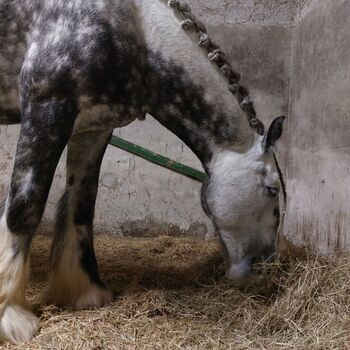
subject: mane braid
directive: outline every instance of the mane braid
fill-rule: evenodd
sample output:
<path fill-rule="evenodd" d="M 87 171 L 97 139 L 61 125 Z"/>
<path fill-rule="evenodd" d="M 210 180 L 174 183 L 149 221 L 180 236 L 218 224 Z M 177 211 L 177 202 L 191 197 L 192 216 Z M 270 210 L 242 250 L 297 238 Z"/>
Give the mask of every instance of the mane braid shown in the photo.
<path fill-rule="evenodd" d="M 207 32 L 205 25 L 196 19 L 191 10 L 190 6 L 181 2 L 178 0 L 168 0 L 168 6 L 174 10 L 182 20 L 181 25 L 184 30 L 189 31 L 195 31 L 198 35 L 198 44 L 207 52 L 209 60 L 218 66 L 222 73 L 229 80 L 229 90 L 237 99 L 241 108 L 247 115 L 250 126 L 257 131 L 259 135 L 264 135 L 264 125 L 257 117 L 254 105 L 249 95 L 248 91 L 244 86 L 240 85 L 240 77 L 239 73 L 235 71 L 227 60 L 224 51 L 216 44 L 212 41 Z"/>

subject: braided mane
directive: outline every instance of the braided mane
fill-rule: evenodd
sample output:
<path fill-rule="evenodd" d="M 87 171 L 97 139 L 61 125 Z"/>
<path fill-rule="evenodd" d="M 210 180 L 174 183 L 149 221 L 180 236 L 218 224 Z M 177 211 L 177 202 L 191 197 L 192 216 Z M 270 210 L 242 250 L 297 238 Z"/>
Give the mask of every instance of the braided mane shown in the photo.
<path fill-rule="evenodd" d="M 168 0 L 168 6 L 174 10 L 180 19 L 182 19 L 181 25 L 184 30 L 196 32 L 199 40 L 198 44 L 207 52 L 209 60 L 213 63 L 217 65 L 223 74 L 228 79 L 229 83 L 228 87 L 230 91 L 237 99 L 242 110 L 246 113 L 250 126 L 257 131 L 259 135 L 264 135 L 264 125 L 257 117 L 254 105 L 249 96 L 248 90 L 240 84 L 240 77 L 239 73 L 235 71 L 227 60 L 224 51 L 216 44 L 211 40 L 203 23 L 202 23 L 195 18 L 189 5 L 183 3 L 178 0 Z"/>

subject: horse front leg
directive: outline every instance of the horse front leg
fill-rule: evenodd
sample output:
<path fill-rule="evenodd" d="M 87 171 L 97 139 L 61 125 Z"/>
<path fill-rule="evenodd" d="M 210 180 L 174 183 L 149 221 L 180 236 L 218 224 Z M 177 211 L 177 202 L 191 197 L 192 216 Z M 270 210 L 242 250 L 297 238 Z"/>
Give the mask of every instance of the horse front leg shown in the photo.
<path fill-rule="evenodd" d="M 30 340 L 36 333 L 38 320 L 29 310 L 25 298 L 25 293 L 29 270 L 29 256 L 32 237 L 42 217 L 55 170 L 62 152 L 70 136 L 75 117 L 74 109 L 69 102 L 54 100 L 41 101 L 23 101 L 22 127 L 18 143 L 10 189 L 4 210 L 0 220 L 0 341 L 10 341 L 14 343 L 20 343 Z"/>
<path fill-rule="evenodd" d="M 105 286 L 99 276 L 93 245 L 93 219 L 101 164 L 106 148 L 111 136 L 111 130 L 104 132 L 87 132 L 74 134 L 68 145 L 67 172 L 67 189 L 60 201 L 56 218 L 55 236 L 51 251 L 51 271 L 48 288 L 44 297 L 44 302 L 63 306 L 72 306 L 75 310 L 95 306 L 102 306 L 112 301 L 113 295 Z"/>

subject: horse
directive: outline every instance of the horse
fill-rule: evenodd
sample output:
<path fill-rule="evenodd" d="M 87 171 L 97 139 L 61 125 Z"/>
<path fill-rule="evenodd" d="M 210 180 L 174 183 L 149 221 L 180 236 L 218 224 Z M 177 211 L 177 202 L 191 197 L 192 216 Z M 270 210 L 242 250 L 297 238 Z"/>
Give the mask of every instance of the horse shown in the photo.
<path fill-rule="evenodd" d="M 223 51 L 209 36 L 204 25 L 195 18 L 189 6 L 176 0 L 0 0 L 0 124 L 21 124 L 10 187 L 0 218 L 0 340 L 18 343 L 29 341 L 37 332 L 38 320 L 27 305 L 25 293 L 28 276 L 31 240 L 42 217 L 56 167 L 63 151 L 67 145 L 67 183 L 65 192 L 59 202 L 51 252 L 50 275 L 44 301 L 61 306 L 68 305 L 75 309 L 105 305 L 113 300 L 112 294 L 100 278 L 93 246 L 93 220 L 101 162 L 114 128 L 127 125 L 150 114 L 187 144 L 200 160 L 207 174 L 201 193 L 202 208 L 212 220 L 221 242 L 229 276 L 234 279 L 244 279 L 250 272 L 255 259 L 268 259 L 276 250 L 276 234 L 280 216 L 278 198 L 281 186 L 274 151 L 282 132 L 284 116 L 276 118 L 266 132 L 262 122 L 258 119 L 247 89 L 240 84 L 240 76 L 230 65 Z"/>

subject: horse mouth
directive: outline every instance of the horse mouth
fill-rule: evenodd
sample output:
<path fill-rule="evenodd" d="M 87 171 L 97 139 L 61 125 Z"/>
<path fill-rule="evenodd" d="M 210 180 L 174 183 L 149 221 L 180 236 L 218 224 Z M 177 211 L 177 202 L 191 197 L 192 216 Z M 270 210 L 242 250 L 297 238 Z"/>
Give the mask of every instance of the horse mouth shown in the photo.
<path fill-rule="evenodd" d="M 278 257 L 278 253 L 275 251 L 267 253 L 259 256 L 252 257 L 250 256 L 245 258 L 238 263 L 232 264 L 228 266 L 227 273 L 228 278 L 233 279 L 231 280 L 241 281 L 251 277 L 253 277 L 264 274 L 268 268 Z"/>

